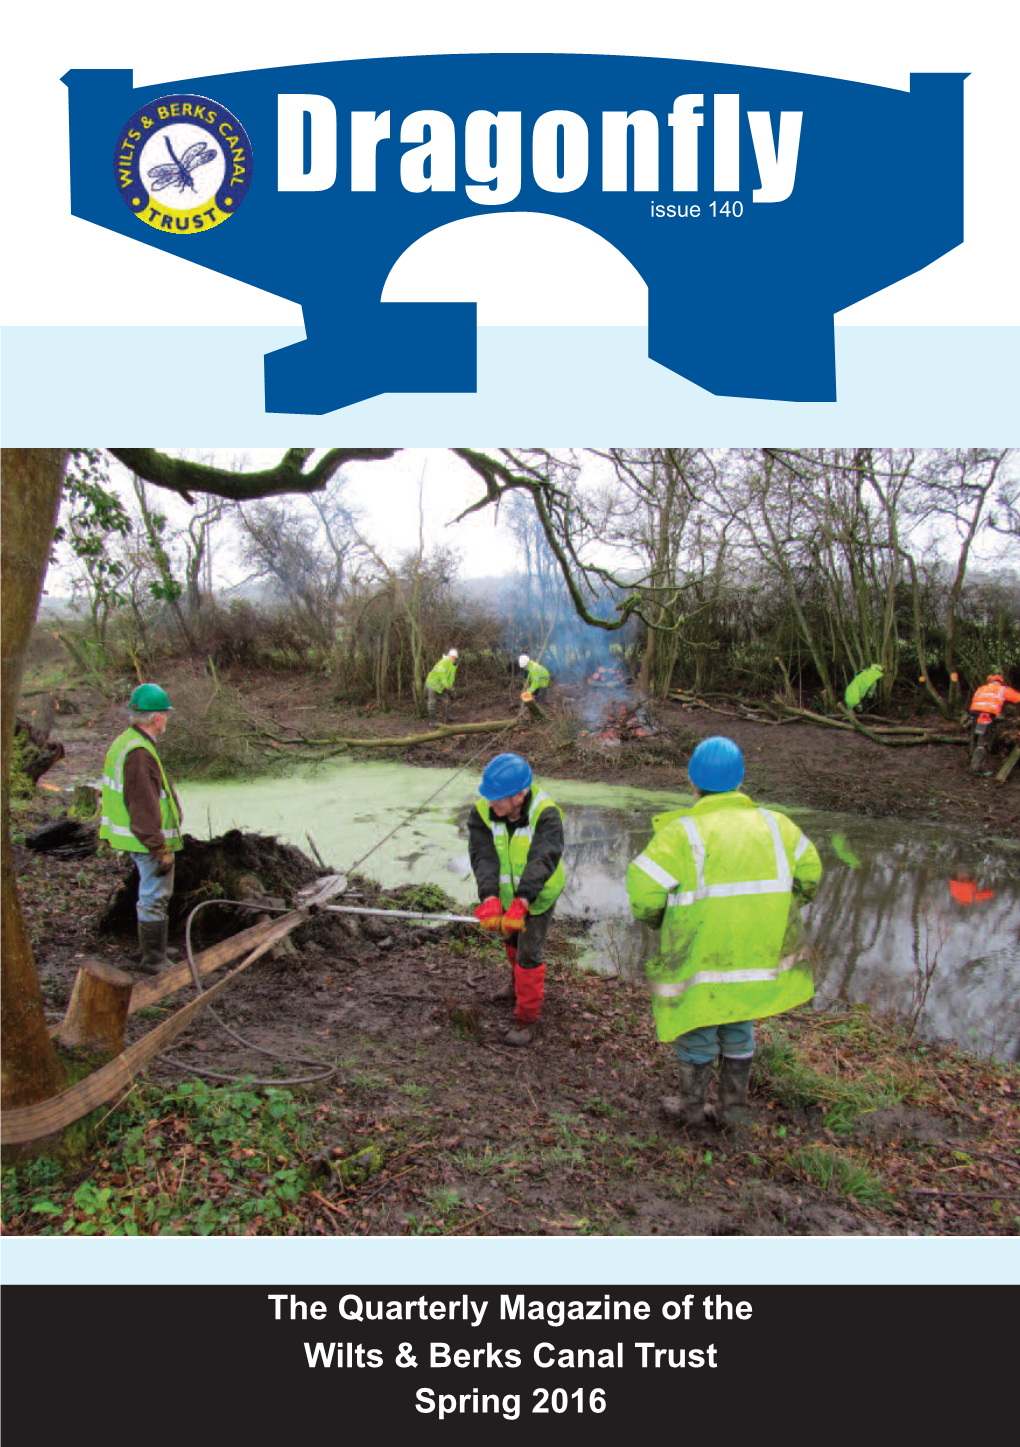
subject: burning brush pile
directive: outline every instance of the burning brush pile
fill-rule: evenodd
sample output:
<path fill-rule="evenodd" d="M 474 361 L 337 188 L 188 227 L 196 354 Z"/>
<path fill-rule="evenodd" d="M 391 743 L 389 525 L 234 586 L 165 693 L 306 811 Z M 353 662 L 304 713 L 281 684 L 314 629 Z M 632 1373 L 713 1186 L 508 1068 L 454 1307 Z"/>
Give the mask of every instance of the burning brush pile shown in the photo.
<path fill-rule="evenodd" d="M 626 744 L 667 737 L 668 733 L 653 716 L 647 700 L 629 681 L 621 665 L 610 663 L 596 669 L 575 698 L 575 706 L 587 727 L 578 740 L 583 748 L 615 748 Z"/>
<path fill-rule="evenodd" d="M 666 731 L 653 717 L 646 701 L 608 703 L 597 726 L 581 736 L 581 742 L 587 746 L 606 747 L 616 747 L 627 743 L 663 737 Z"/>

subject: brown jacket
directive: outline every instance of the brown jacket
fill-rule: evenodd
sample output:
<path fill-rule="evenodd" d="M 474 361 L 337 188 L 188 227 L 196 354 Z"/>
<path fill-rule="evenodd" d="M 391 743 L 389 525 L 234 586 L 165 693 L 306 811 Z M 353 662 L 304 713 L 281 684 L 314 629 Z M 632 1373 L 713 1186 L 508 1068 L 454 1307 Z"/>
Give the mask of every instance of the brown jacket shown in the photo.
<path fill-rule="evenodd" d="M 151 853 L 162 853 L 166 846 L 161 826 L 160 796 L 162 780 L 157 760 L 145 749 L 136 747 L 128 753 L 124 762 L 124 801 L 128 812 L 132 833 Z M 166 776 L 180 818 L 182 810 L 171 780 Z"/>

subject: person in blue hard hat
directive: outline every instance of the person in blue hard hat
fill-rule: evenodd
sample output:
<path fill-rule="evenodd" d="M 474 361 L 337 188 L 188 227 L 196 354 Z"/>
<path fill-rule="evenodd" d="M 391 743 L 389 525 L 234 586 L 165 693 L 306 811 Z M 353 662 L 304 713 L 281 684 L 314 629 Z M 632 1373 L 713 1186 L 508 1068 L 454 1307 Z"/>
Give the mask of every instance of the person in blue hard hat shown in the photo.
<path fill-rule="evenodd" d="M 634 917 L 660 930 L 660 951 L 647 967 L 658 1039 L 672 1043 L 679 1063 L 681 1094 L 662 1102 L 667 1113 L 695 1127 L 710 1119 L 723 1126 L 739 1122 L 747 1097 L 754 1042 L 754 1020 L 790 1009 L 813 997 L 813 978 L 801 926 L 799 906 L 815 897 L 822 865 L 814 845 L 787 816 L 758 806 L 739 789 L 745 772 L 742 752 L 733 740 L 719 735 L 700 742 L 689 761 L 688 774 L 696 796 L 695 806 L 655 817 L 653 839 L 628 868 L 627 887 Z M 714 1065 L 721 1054 L 717 1110 L 706 1105 Z"/>
<path fill-rule="evenodd" d="M 479 798 L 469 818 L 469 852 L 480 900 L 475 915 L 483 929 L 504 935 L 513 981 L 494 997 L 515 1000 L 514 1023 L 503 1039 L 512 1046 L 530 1046 L 538 1034 L 544 999 L 545 976 L 544 949 L 555 903 L 565 884 L 563 864 L 564 836 L 561 810 L 543 790 L 534 788 L 530 764 L 519 754 L 505 752 L 493 758 L 485 768 L 479 788 Z"/>
<path fill-rule="evenodd" d="M 169 902 L 173 891 L 175 854 L 183 847 L 181 805 L 157 753 L 156 743 L 166 730 L 171 706 L 166 692 L 156 684 L 142 684 L 132 692 L 128 706 L 130 725 L 110 746 L 104 764 L 102 790 L 102 819 L 99 834 L 114 850 L 129 852 L 138 870 L 139 884 L 136 909 L 141 957 L 137 968 L 144 973 L 157 974 L 171 963 L 167 950 Z"/>

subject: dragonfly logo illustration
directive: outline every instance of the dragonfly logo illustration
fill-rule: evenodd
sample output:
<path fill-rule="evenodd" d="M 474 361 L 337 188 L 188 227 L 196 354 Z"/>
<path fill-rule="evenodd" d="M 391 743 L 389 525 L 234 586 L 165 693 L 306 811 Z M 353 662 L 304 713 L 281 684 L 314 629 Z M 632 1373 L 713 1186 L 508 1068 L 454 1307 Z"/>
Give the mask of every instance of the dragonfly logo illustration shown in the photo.
<path fill-rule="evenodd" d="M 242 126 L 226 107 L 210 98 L 192 95 L 163 95 L 136 112 L 120 131 L 115 154 L 115 178 L 123 201 L 138 219 L 162 233 L 177 236 L 210 231 L 235 214 L 246 195 L 252 178 L 252 149 Z"/>
<path fill-rule="evenodd" d="M 188 148 L 179 159 L 174 152 L 169 136 L 164 136 L 165 144 L 172 163 L 157 165 L 148 169 L 147 175 L 151 183 L 150 192 L 156 192 L 174 184 L 180 193 L 187 189 L 195 193 L 196 187 L 190 173 L 197 167 L 208 164 L 218 159 L 219 153 L 215 148 L 207 147 L 204 141 L 197 141 Z"/>

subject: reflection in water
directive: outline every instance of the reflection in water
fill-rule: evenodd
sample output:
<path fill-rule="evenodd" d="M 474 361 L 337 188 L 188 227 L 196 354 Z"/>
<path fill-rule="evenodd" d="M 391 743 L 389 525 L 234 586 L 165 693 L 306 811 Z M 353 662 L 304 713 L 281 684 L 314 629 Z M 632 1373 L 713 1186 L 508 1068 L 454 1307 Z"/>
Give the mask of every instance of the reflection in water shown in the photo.
<path fill-rule="evenodd" d="M 818 847 L 825 870 L 817 898 L 803 915 L 816 956 L 817 1002 L 864 1002 L 911 1016 L 930 974 L 916 1029 L 923 1037 L 950 1036 L 975 1053 L 1020 1059 L 1020 855 L 950 835 L 938 829 L 786 808 Z M 308 830 L 331 867 L 348 868 L 402 819 L 409 823 L 367 860 L 364 869 L 388 887 L 406 883 L 438 883 L 464 906 L 475 901 L 466 848 L 466 818 L 476 796 L 478 775 L 447 773 L 449 788 L 415 814 L 444 781 L 444 772 L 400 764 L 344 763 L 319 770 L 313 779 L 267 780 L 259 784 L 186 786 L 182 791 L 187 822 L 208 819 L 214 834 L 236 825 L 281 836 L 303 848 Z M 567 884 L 557 910 L 593 920 L 584 965 L 638 979 L 658 944 L 654 934 L 632 921 L 625 889 L 626 867 L 651 838 L 651 815 L 692 802 L 689 797 L 554 780 L 549 790 L 565 811 Z"/>

